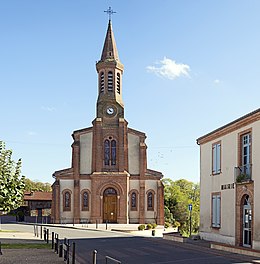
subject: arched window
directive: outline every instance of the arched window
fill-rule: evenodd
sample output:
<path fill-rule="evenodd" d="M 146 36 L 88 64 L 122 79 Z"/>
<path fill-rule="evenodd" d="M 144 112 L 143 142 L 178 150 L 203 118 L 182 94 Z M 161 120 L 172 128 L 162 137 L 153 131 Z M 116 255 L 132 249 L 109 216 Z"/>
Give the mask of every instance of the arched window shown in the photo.
<path fill-rule="evenodd" d="M 117 191 L 113 188 L 107 188 L 104 192 L 104 196 L 111 195 L 117 195 Z"/>
<path fill-rule="evenodd" d="M 120 82 L 120 73 L 117 73 L 117 93 L 120 94 L 120 90 L 121 88 L 120 85 L 121 87 Z"/>
<path fill-rule="evenodd" d="M 116 165 L 116 142 L 117 141 L 113 140 L 111 142 L 111 158 L 112 156 L 111 161 L 111 165 Z"/>
<path fill-rule="evenodd" d="M 104 92 L 104 72 L 101 72 L 100 75 L 100 93 Z"/>
<path fill-rule="evenodd" d="M 84 191 L 82 194 L 82 210 L 88 211 L 89 209 L 89 195 L 87 191 Z"/>
<path fill-rule="evenodd" d="M 152 191 L 148 192 L 147 197 L 147 210 L 154 210 L 154 196 L 152 192 L 150 192 Z"/>
<path fill-rule="evenodd" d="M 108 73 L 108 91 L 113 91 L 113 73 L 114 72 L 110 71 Z"/>
<path fill-rule="evenodd" d="M 106 139 L 104 142 L 104 165 L 107 166 L 112 165 L 116 165 L 116 140 L 112 140 Z"/>
<path fill-rule="evenodd" d="M 64 211 L 70 211 L 71 209 L 71 193 L 69 191 L 65 191 L 63 195 L 63 207 Z"/>
<path fill-rule="evenodd" d="M 105 165 L 109 165 L 110 157 L 110 142 L 109 140 L 105 140 L 104 145 L 104 159 Z"/>
<path fill-rule="evenodd" d="M 131 197 L 131 210 L 137 210 L 137 196 L 136 192 L 132 192 Z"/>

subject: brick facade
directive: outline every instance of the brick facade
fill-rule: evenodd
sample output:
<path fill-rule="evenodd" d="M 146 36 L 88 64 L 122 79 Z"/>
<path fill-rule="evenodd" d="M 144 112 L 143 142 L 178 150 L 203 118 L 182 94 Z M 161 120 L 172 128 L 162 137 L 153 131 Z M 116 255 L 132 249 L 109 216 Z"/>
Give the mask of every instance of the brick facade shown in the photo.
<path fill-rule="evenodd" d="M 122 98 L 122 83 L 123 65 L 119 60 L 111 24 L 109 20 L 108 28 L 101 59 L 96 65 L 98 76 L 98 84 L 99 94 L 97 102 L 97 115 L 92 123 L 92 127 L 74 131 L 72 135 L 74 141 L 72 145 L 72 168 L 54 172 L 54 176 L 56 180 L 53 186 L 53 198 L 52 215 L 53 221 L 57 223 L 63 221 L 78 223 L 84 220 L 101 223 L 108 220 L 118 223 L 127 224 L 132 222 L 145 223 L 155 222 L 160 225 L 164 224 L 164 194 L 162 180 L 163 175 L 159 172 L 147 169 L 147 147 L 145 143 L 146 136 L 142 132 L 128 128 L 128 123 L 124 118 L 124 106 Z M 62 192 L 70 188 L 72 195 L 72 210 L 64 212 L 64 198 Z M 147 210 L 147 190 L 152 190 L 154 199 L 153 210 Z M 88 210 L 82 210 L 83 189 L 88 191 Z M 136 191 L 137 207 L 132 212 L 130 204 L 132 191 Z M 81 166 L 81 162 L 86 162 L 85 166 Z"/>

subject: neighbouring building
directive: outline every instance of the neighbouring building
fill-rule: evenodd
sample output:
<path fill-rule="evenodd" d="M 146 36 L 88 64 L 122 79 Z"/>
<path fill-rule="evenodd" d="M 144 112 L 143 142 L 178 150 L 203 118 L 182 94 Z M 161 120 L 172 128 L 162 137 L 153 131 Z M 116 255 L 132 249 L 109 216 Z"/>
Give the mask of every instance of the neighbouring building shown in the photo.
<path fill-rule="evenodd" d="M 146 137 L 145 133 L 129 128 L 124 116 L 124 105 L 122 95 L 123 91 L 122 78 L 124 67 L 119 58 L 111 22 L 109 21 L 101 58 L 96 64 L 98 83 L 98 96 L 96 106 L 96 117 L 92 123 L 92 127 L 84 128 L 73 132 L 72 157 L 72 164 L 71 168 L 56 171 L 53 175 L 55 181 L 52 187 L 53 191 L 52 218 L 55 223 L 64 222 L 71 222 L 78 223 L 84 221 L 95 222 L 126 223 L 151 223 L 164 224 L 164 191 L 162 181 L 162 173 L 147 168 L 147 146 L 145 142 Z"/>
<path fill-rule="evenodd" d="M 200 204 L 200 234 L 203 239 L 239 246 L 247 247 L 260 250 L 260 208 L 257 201 L 260 201 L 260 176 L 259 178 L 260 164 L 259 160 L 260 154 L 260 109 L 246 115 L 203 136 L 197 139 L 197 142 L 200 146 L 200 191 L 201 195 Z"/>
<path fill-rule="evenodd" d="M 33 192 L 25 192 L 24 195 L 23 202 L 19 208 L 15 209 L 12 213 L 17 215 L 17 221 L 21 221 L 34 222 L 37 220 L 38 222 L 49 221 L 49 218 L 51 214 L 52 194 L 51 192 L 35 191 L 31 191 Z"/>

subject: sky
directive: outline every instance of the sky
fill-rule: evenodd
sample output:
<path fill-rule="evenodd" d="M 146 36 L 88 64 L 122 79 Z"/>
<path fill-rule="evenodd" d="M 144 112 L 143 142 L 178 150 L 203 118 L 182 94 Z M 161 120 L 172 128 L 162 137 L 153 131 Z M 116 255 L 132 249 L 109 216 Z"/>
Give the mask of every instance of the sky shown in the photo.
<path fill-rule="evenodd" d="M 13 159 L 22 158 L 22 174 L 33 180 L 54 183 L 52 176 L 54 171 L 71 167 L 71 148 L 73 131 L 91 126 L 96 114 L 97 86 L 97 76 L 95 64 L 100 58 L 108 23 L 108 15 L 104 12 L 110 5 L 116 13 L 112 17 L 112 24 L 120 59 L 125 67 L 122 85 L 126 119 L 129 127 L 146 133 L 148 168 L 162 172 L 165 178 L 176 180 L 183 178 L 195 182 L 199 182 L 199 147 L 196 143 L 196 139 L 260 107 L 259 99 L 260 95 L 260 0 L 254 0 L 133 0 L 129 1 L 109 0 L 92 1 L 88 0 L 46 0 L 42 1 L 28 0 L 0 0 L 0 7 L 0 131 L 0 139 L 6 143 L 6 149 L 13 149 Z"/>

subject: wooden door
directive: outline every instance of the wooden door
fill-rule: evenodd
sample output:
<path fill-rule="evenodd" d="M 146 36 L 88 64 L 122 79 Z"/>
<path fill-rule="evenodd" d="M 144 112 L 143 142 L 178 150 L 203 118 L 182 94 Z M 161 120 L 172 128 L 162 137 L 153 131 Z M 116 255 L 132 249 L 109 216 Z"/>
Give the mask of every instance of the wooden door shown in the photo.
<path fill-rule="evenodd" d="M 116 223 L 117 221 L 117 196 L 115 195 L 106 195 L 108 196 L 104 196 L 103 213 L 103 220 L 104 222 L 108 221 L 110 223 Z"/>

